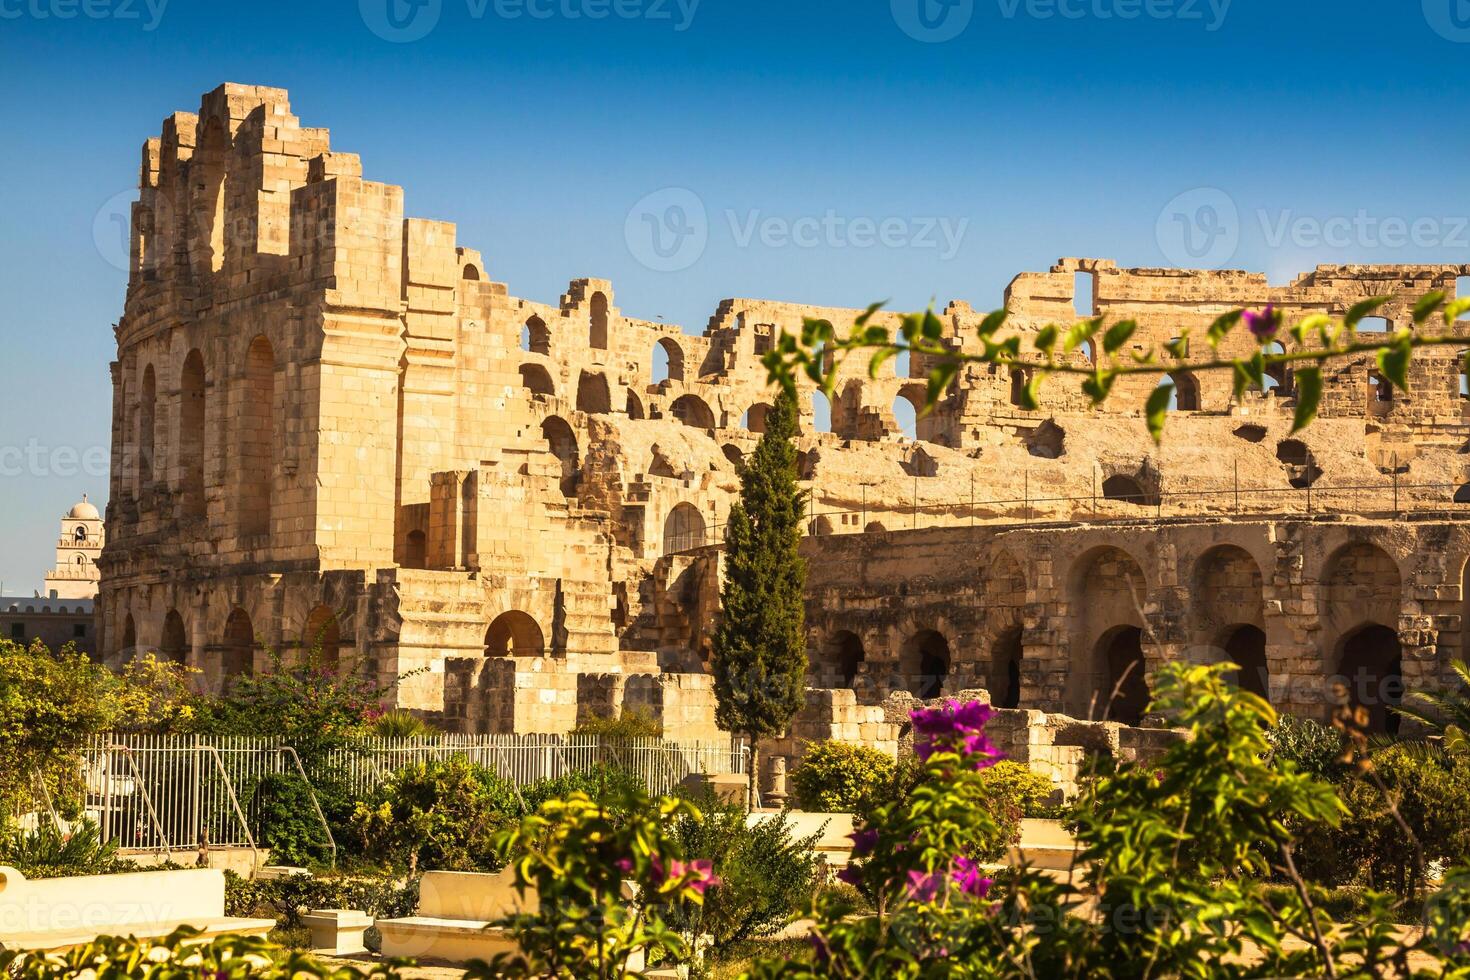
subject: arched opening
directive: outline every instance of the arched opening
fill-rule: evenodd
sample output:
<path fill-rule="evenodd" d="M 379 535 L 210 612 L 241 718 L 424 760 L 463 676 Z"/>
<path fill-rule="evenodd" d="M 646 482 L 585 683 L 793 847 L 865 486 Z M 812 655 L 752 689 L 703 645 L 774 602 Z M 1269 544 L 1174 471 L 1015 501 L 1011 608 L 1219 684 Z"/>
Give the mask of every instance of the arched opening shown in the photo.
<path fill-rule="evenodd" d="M 1074 296 L 1073 301 L 1074 315 L 1079 318 L 1088 318 L 1096 316 L 1096 288 L 1097 276 L 1095 272 L 1078 271 L 1074 273 Z"/>
<path fill-rule="evenodd" d="M 1171 409 L 1183 411 L 1197 411 L 1201 409 L 1200 393 L 1197 379 L 1192 373 L 1184 371 L 1176 371 L 1167 375 L 1167 380 L 1174 384 L 1175 390 L 1171 400 Z"/>
<path fill-rule="evenodd" d="M 1346 686 L 1349 703 L 1354 707 L 1366 709 L 1368 720 L 1367 729 L 1372 732 L 1394 734 L 1399 731 L 1401 718 L 1393 709 L 1401 703 L 1403 692 L 1401 643 L 1397 631 L 1372 622 L 1347 636 L 1343 643 L 1339 663 L 1340 680 Z"/>
<path fill-rule="evenodd" d="M 667 380 L 683 381 L 685 376 L 683 351 L 679 344 L 671 338 L 666 337 L 659 340 L 653 348 L 653 361 L 652 380 L 655 385 Z"/>
<path fill-rule="evenodd" d="M 132 661 L 137 655 L 137 636 L 135 622 L 133 617 L 130 613 L 125 616 L 123 628 L 121 646 L 119 650 L 120 658 L 123 662 Z"/>
<path fill-rule="evenodd" d="M 1278 443 L 1276 455 L 1286 470 L 1290 486 L 1301 490 L 1312 485 L 1321 474 L 1309 449 L 1301 440 L 1289 439 Z"/>
<path fill-rule="evenodd" d="M 703 516 L 695 506 L 685 501 L 676 505 L 666 517 L 663 530 L 664 554 L 673 554 L 704 546 L 706 542 L 706 524 Z"/>
<path fill-rule="evenodd" d="M 609 303 L 605 294 L 599 291 L 592 295 L 589 306 L 590 310 L 590 346 L 595 349 L 607 349 L 609 342 Z"/>
<path fill-rule="evenodd" d="M 184 622 L 180 613 L 176 609 L 169 611 L 164 620 L 159 652 L 165 659 L 178 664 L 184 664 L 188 662 L 189 646 Z"/>
<path fill-rule="evenodd" d="M 1239 669 L 1232 679 L 1241 689 L 1257 695 L 1269 701 L 1269 670 L 1266 658 L 1266 634 L 1256 625 L 1242 625 L 1230 631 L 1223 645 L 1226 660 L 1237 665 Z"/>
<path fill-rule="evenodd" d="M 928 700 L 941 696 L 950 670 L 951 660 L 949 643 L 943 635 L 933 630 L 923 630 L 911 637 L 903 646 L 901 653 L 901 665 L 907 677 L 910 692 L 921 699 Z"/>
<path fill-rule="evenodd" d="M 251 673 L 253 669 L 255 638 L 252 623 L 249 616 L 243 609 L 235 608 L 229 615 L 226 625 L 224 643 L 221 659 L 221 673 L 226 685 L 233 678 Z"/>
<path fill-rule="evenodd" d="M 140 492 L 148 488 L 153 480 L 156 431 L 157 389 L 154 369 L 151 364 L 145 368 L 138 417 L 138 488 Z"/>
<path fill-rule="evenodd" d="M 758 403 L 753 405 L 746 411 L 743 422 L 744 429 L 752 433 L 761 434 L 765 433 L 767 416 L 773 406 L 763 403 Z"/>
<path fill-rule="evenodd" d="M 77 526 L 74 531 L 74 540 L 78 543 L 85 543 L 88 538 L 88 532 L 84 526 Z"/>
<path fill-rule="evenodd" d="M 190 267 L 196 278 L 203 280 L 207 275 L 222 271 L 226 249 L 225 231 L 226 219 L 226 161 L 228 153 L 228 138 L 223 124 L 216 115 L 206 122 L 189 165 L 190 189 L 190 214 L 195 220 L 190 222 L 188 242 Z"/>
<path fill-rule="evenodd" d="M 262 535 L 270 533 L 272 521 L 275 448 L 275 361 L 272 345 L 265 336 L 256 336 L 247 351 L 245 384 L 239 408 L 240 437 L 237 441 L 239 449 L 238 507 L 241 533 L 245 535 Z"/>
<path fill-rule="evenodd" d="M 1266 365 L 1264 384 L 1264 391 L 1275 391 L 1277 398 L 1286 397 L 1292 394 L 1294 376 L 1292 371 L 1285 362 Z M 1268 357 L 1284 355 L 1286 351 L 1285 346 L 1279 341 L 1271 341 L 1264 349 L 1264 354 Z"/>
<path fill-rule="evenodd" d="M 611 403 L 609 387 L 605 376 L 599 373 L 591 373 L 584 371 L 579 378 L 576 405 L 576 410 L 590 414 L 607 414 L 611 412 Z"/>
<path fill-rule="evenodd" d="M 892 409 L 895 424 L 900 434 L 905 438 L 912 441 L 917 439 L 918 415 L 918 407 L 905 392 L 900 392 L 893 402 Z"/>
<path fill-rule="evenodd" d="M 883 533 L 887 531 L 885 525 L 878 521 L 872 521 L 867 523 L 864 530 L 868 533 Z"/>
<path fill-rule="evenodd" d="M 822 652 L 823 673 L 820 681 L 827 687 L 850 689 L 854 686 L 861 665 L 865 659 L 865 652 L 860 638 L 851 631 L 841 630 L 831 635 L 823 645 Z"/>
<path fill-rule="evenodd" d="M 1025 392 L 1030 380 L 1030 371 L 1019 367 L 1013 367 L 1010 372 L 1009 379 L 1010 383 L 1009 396 L 1009 401 L 1012 406 L 1019 407 L 1023 406 L 1025 402 Z"/>
<path fill-rule="evenodd" d="M 485 640 L 485 652 L 487 657 L 545 657 L 545 644 L 541 628 L 532 616 L 519 610 L 511 610 L 497 616 L 488 627 Z"/>
<path fill-rule="evenodd" d="M 628 389 L 626 394 L 625 405 L 625 411 L 628 417 L 633 420 L 641 420 L 645 418 L 645 412 L 642 403 L 632 389 Z"/>
<path fill-rule="evenodd" d="M 815 517 L 809 524 L 808 531 L 809 536 L 822 536 L 831 535 L 834 529 L 831 519 L 824 515 Z"/>
<path fill-rule="evenodd" d="M 1458 394 L 1461 399 L 1470 399 L 1470 374 L 1467 374 L 1466 364 L 1470 354 L 1470 350 L 1459 350 L 1456 355 L 1458 382 Z M 1470 314 L 1462 315 L 1461 319 Z"/>
<path fill-rule="evenodd" d="M 479 281 L 481 277 L 478 269 L 473 263 L 467 263 L 464 267 L 462 273 L 462 278 L 467 281 Z"/>
<path fill-rule="evenodd" d="M 427 540 L 425 532 L 421 530 L 412 530 L 407 535 L 405 547 L 404 567 L 412 569 L 425 569 L 427 565 Z"/>
<path fill-rule="evenodd" d="M 1453 502 L 1459 504 L 1465 504 L 1470 503 L 1470 483 L 1460 485 L 1456 490 L 1453 498 Z"/>
<path fill-rule="evenodd" d="M 541 423 L 541 432 L 550 452 L 561 462 L 561 490 L 566 497 L 576 496 L 580 465 L 578 444 L 574 432 L 566 421 L 557 416 L 550 416 Z"/>
<path fill-rule="evenodd" d="M 532 394 L 548 397 L 555 397 L 555 388 L 554 383 L 549 373 L 541 364 L 522 364 L 519 369 L 523 387 Z"/>
<path fill-rule="evenodd" d="M 1191 643 L 1210 652 L 1210 656 L 1198 659 L 1216 661 L 1221 647 L 1228 647 L 1230 638 L 1247 626 L 1258 629 L 1264 622 L 1263 574 L 1250 552 L 1237 545 L 1223 544 L 1209 548 L 1197 561 L 1189 581 Z M 1260 655 L 1264 658 L 1264 634 Z M 1241 682 L 1249 691 L 1256 689 Z"/>
<path fill-rule="evenodd" d="M 1372 405 L 1382 406 L 1390 404 L 1394 401 L 1394 389 L 1392 383 L 1382 374 L 1375 370 L 1370 370 L 1368 377 L 1369 400 Z"/>
<path fill-rule="evenodd" d="M 988 682 L 992 705 L 998 708 L 1019 708 L 1021 689 L 1021 668 L 1023 652 L 1021 627 L 1013 627 L 1000 635 L 992 646 Z"/>
<path fill-rule="evenodd" d="M 742 465 L 744 455 L 741 449 L 737 446 L 733 444 L 727 444 L 722 447 L 722 453 L 729 462 L 737 468 Z"/>
<path fill-rule="evenodd" d="M 1117 474 L 1104 479 L 1102 486 L 1104 499 L 1136 505 L 1146 505 L 1148 502 L 1146 494 L 1138 481 L 1125 475 Z"/>
<path fill-rule="evenodd" d="M 823 392 L 817 391 L 812 394 L 811 400 L 812 414 L 812 432 L 833 432 L 832 409 L 831 402 Z"/>
<path fill-rule="evenodd" d="M 334 611 L 323 604 L 312 610 L 308 617 L 303 631 L 301 645 L 310 660 L 326 668 L 335 669 L 340 665 L 343 643 L 339 621 Z"/>
<path fill-rule="evenodd" d="M 716 426 L 713 413 L 706 403 L 696 395 L 685 394 L 674 401 L 670 408 L 671 414 L 682 423 L 691 427 L 712 431 Z"/>
<path fill-rule="evenodd" d="M 1099 697 L 1099 706 L 1105 709 L 1105 719 L 1133 726 L 1140 725 L 1151 697 L 1145 675 L 1146 669 L 1142 646 L 1142 630 L 1135 626 L 1122 626 L 1108 633 L 1099 641 L 1095 673 L 1099 682 L 1095 687 Z"/>
<path fill-rule="evenodd" d="M 179 452 L 181 507 L 185 516 L 202 517 L 205 513 L 204 473 L 206 452 L 205 441 L 206 414 L 205 371 L 202 354 L 196 349 L 191 351 L 185 359 L 180 380 L 180 411 Z"/>
<path fill-rule="evenodd" d="M 550 332 L 545 322 L 541 317 L 533 315 L 526 321 L 522 331 L 522 348 L 528 352 L 546 355 L 550 353 Z"/>

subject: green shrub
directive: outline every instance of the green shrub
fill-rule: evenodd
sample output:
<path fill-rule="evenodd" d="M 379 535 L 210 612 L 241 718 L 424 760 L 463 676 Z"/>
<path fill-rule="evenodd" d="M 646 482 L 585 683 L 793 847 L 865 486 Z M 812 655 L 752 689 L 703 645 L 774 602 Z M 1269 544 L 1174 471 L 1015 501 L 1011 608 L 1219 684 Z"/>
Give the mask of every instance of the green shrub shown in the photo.
<path fill-rule="evenodd" d="M 304 926 L 303 916 L 313 909 L 342 908 L 361 910 L 377 918 L 396 918 L 412 915 L 417 908 L 419 896 L 419 878 L 389 874 L 367 875 L 336 874 L 326 875 L 297 875 L 272 879 L 248 879 L 226 870 L 225 914 L 237 917 L 274 917 L 283 930 L 296 930 Z"/>
<path fill-rule="evenodd" d="M 436 735 L 439 731 L 421 717 L 405 709 L 394 709 L 384 713 L 372 721 L 370 730 L 374 736 L 382 738 L 422 738 Z"/>
<path fill-rule="evenodd" d="M 627 740 L 643 738 L 660 738 L 663 734 L 663 725 L 645 710 L 637 708 L 623 710 L 616 718 L 593 715 L 581 721 L 572 734 L 581 735 L 592 735 L 614 740 Z"/>
<path fill-rule="evenodd" d="M 812 744 L 790 777 L 796 800 L 801 809 L 810 812 L 867 812 L 893 785 L 896 773 L 895 761 L 883 752 L 868 747 L 840 741 L 831 740 Z"/>
<path fill-rule="evenodd" d="M 311 788 L 295 772 L 268 775 L 257 785 L 254 796 L 254 808 L 260 845 L 270 850 L 272 863 L 280 865 L 308 865 L 327 860 L 330 854 L 329 842 L 313 799 Z"/>
<path fill-rule="evenodd" d="M 1393 747 L 1373 752 L 1373 773 L 1359 776 L 1343 787 L 1341 796 L 1350 813 L 1329 838 L 1342 868 L 1353 870 L 1369 888 L 1389 888 L 1402 897 L 1416 894 L 1427 885 L 1428 863 L 1463 864 L 1470 861 L 1470 805 L 1470 757 L 1427 753 L 1406 747 Z M 1389 806 L 1392 801 L 1413 836 L 1409 840 Z M 1415 868 L 1415 839 L 1422 850 L 1420 867 Z"/>
<path fill-rule="evenodd" d="M 118 857 L 116 842 L 102 840 L 99 828 L 92 821 L 84 821 L 73 826 L 70 833 L 65 834 L 49 823 L 42 825 L 35 831 L 0 834 L 0 864 L 14 867 L 29 879 L 56 878 L 119 873 L 138 869 Z"/>
<path fill-rule="evenodd" d="M 820 859 L 814 850 L 821 833 L 802 838 L 794 838 L 787 815 L 781 812 L 748 827 L 746 810 L 742 805 L 722 803 L 708 796 L 694 800 L 704 820 L 682 819 L 673 829 L 672 836 L 689 859 L 708 859 L 721 883 L 707 892 L 702 906 L 687 904 L 671 908 L 665 916 L 670 925 L 689 936 L 707 936 L 717 957 L 736 943 L 773 936 L 810 900 L 818 878 Z"/>
<path fill-rule="evenodd" d="M 521 799 L 528 811 L 533 812 L 548 800 L 567 797 L 574 793 L 583 793 L 595 802 L 606 802 L 614 810 L 622 799 L 637 798 L 646 791 L 642 778 L 629 770 L 610 763 L 598 763 L 585 769 L 575 770 L 555 778 L 539 781 L 521 789 Z"/>
<path fill-rule="evenodd" d="M 1053 785 L 1048 778 L 1032 771 L 1027 765 L 1011 760 L 1001 760 L 981 773 L 981 782 L 995 802 L 994 809 L 998 817 L 1018 826 L 1020 818 L 1044 818 L 1056 816 L 1059 808 L 1051 806 L 1050 801 L 1054 793 Z"/>
<path fill-rule="evenodd" d="M 520 809 L 513 787 L 488 769 L 474 764 L 459 755 L 448 759 L 410 765 L 390 774 L 367 801 L 357 804 L 351 825 L 367 859 L 414 871 L 421 868 L 436 870 L 495 870 L 502 867 L 493 843 L 494 834 L 510 825 Z"/>
<path fill-rule="evenodd" d="M 1350 770 L 1341 760 L 1344 748 L 1341 733 L 1332 728 L 1310 720 L 1281 714 L 1267 733 L 1272 759 L 1292 761 L 1298 770 L 1314 777 L 1330 781 L 1340 781 Z"/>

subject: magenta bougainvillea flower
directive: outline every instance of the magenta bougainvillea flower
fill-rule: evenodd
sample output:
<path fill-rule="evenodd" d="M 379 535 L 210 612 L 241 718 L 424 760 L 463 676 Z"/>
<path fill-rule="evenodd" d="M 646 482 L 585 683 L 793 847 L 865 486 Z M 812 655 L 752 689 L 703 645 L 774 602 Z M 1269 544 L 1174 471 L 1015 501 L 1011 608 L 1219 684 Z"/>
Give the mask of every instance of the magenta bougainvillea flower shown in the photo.
<path fill-rule="evenodd" d="M 693 890 L 696 894 L 703 896 L 708 888 L 720 885 L 722 880 L 713 873 L 712 860 L 702 859 L 687 862 L 679 860 L 670 860 L 666 868 L 661 858 L 654 856 L 651 861 L 655 882 L 660 885 L 672 881 L 683 881 L 683 885 Z"/>
<path fill-rule="evenodd" d="M 920 760 L 926 761 L 937 752 L 953 752 L 970 758 L 977 770 L 987 768 L 1004 757 L 984 734 L 984 727 L 994 713 L 989 705 L 976 701 L 962 703 L 951 699 L 939 706 L 915 710 L 910 715 L 915 737 L 915 751 Z"/>
<path fill-rule="evenodd" d="M 878 843 L 879 835 L 877 830 L 869 828 L 857 831 L 847 836 L 853 841 L 852 856 L 858 858 L 866 856 L 872 852 Z"/>
<path fill-rule="evenodd" d="M 993 884 L 993 879 L 983 875 L 978 863 L 966 857 L 957 857 L 954 863 L 953 880 L 962 892 L 975 898 L 985 898 Z"/>
<path fill-rule="evenodd" d="M 1243 317 L 1249 330 L 1258 341 L 1264 343 L 1273 339 L 1281 327 L 1283 320 L 1283 315 L 1281 311 L 1275 309 L 1273 304 L 1268 304 L 1264 309 L 1257 311 L 1244 311 Z"/>

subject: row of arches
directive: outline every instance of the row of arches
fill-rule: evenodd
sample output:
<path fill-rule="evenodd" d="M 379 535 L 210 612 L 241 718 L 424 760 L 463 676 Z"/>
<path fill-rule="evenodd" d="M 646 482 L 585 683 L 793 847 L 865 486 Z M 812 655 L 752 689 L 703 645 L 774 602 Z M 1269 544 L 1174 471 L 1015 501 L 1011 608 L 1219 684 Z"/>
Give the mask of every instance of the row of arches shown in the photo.
<path fill-rule="evenodd" d="M 319 605 L 309 612 L 302 626 L 298 641 L 280 652 L 288 664 L 305 663 L 308 653 L 317 652 L 321 665 L 336 668 L 355 645 L 344 639 L 336 612 L 327 605 Z M 220 676 L 225 681 L 254 672 L 256 652 L 264 647 L 256 633 L 250 615 L 242 608 L 236 607 L 228 615 L 222 635 L 218 642 L 205 645 L 205 652 L 217 654 Z M 121 652 L 124 660 L 131 660 L 146 652 L 155 651 L 161 659 L 174 663 L 196 665 L 190 632 L 180 611 L 176 608 L 169 610 L 163 619 L 157 645 L 139 645 L 135 620 L 131 613 L 124 615 Z"/>
<path fill-rule="evenodd" d="M 212 458 L 234 461 L 235 511 L 241 535 L 267 534 L 270 530 L 274 500 L 274 467 L 280 437 L 276 401 L 276 361 L 273 345 L 261 334 L 248 345 L 239 394 L 234 405 L 217 412 L 221 424 L 211 433 L 208 406 L 211 388 L 203 354 L 196 347 L 184 357 L 178 381 L 178 439 L 176 449 L 177 489 L 182 516 L 201 518 L 206 515 L 206 462 Z M 144 365 L 139 399 L 132 412 L 136 424 L 131 436 L 135 449 L 134 482 L 124 489 L 139 497 L 165 476 L 158 458 L 159 402 L 158 376 L 153 363 Z M 214 397 L 225 397 L 227 389 L 218 377 L 213 385 Z"/>

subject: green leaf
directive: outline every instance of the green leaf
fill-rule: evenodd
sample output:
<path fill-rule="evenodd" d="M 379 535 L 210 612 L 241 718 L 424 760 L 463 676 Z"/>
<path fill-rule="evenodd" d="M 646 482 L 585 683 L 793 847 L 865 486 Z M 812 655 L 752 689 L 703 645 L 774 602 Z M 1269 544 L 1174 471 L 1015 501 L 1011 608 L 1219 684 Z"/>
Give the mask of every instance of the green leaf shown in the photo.
<path fill-rule="evenodd" d="M 1444 321 L 1447 326 L 1452 324 L 1467 312 L 1470 312 L 1470 297 L 1462 297 L 1451 302 L 1444 311 L 1443 315 Z"/>
<path fill-rule="evenodd" d="M 855 326 L 860 327 L 866 327 L 869 321 L 875 313 L 884 307 L 888 301 L 882 301 L 870 305 L 863 313 L 859 315 L 855 321 Z"/>
<path fill-rule="evenodd" d="M 1344 319 L 1344 326 L 1350 330 L 1355 330 L 1359 322 L 1365 317 L 1373 313 L 1391 300 L 1392 296 L 1378 296 L 1361 301 L 1350 308 Z"/>
<path fill-rule="evenodd" d="M 1447 297 L 1446 291 L 1436 290 L 1427 294 L 1418 301 L 1413 308 L 1413 321 L 1416 325 L 1421 324 L 1430 316 L 1443 305 Z"/>
<path fill-rule="evenodd" d="M 1324 314 L 1314 314 L 1303 319 L 1290 329 L 1291 336 L 1300 344 L 1304 344 L 1308 334 L 1314 331 L 1320 331 L 1332 325 L 1332 318 Z"/>
<path fill-rule="evenodd" d="M 923 314 L 911 313 L 903 316 L 901 321 L 900 330 L 901 334 L 910 344 L 921 335 Z"/>
<path fill-rule="evenodd" d="M 1021 407 L 1029 411 L 1035 411 L 1040 409 L 1039 394 L 1042 384 L 1047 376 L 1046 372 L 1034 372 L 1028 380 L 1021 393 Z"/>
<path fill-rule="evenodd" d="M 1218 347 L 1218 345 L 1239 322 L 1243 315 L 1244 310 L 1235 310 L 1218 317 L 1207 330 L 1207 339 L 1212 348 Z"/>
<path fill-rule="evenodd" d="M 1240 401 L 1245 391 L 1250 387 L 1252 380 L 1245 362 L 1237 361 L 1232 363 L 1233 387 L 1233 397 L 1236 402 Z"/>
<path fill-rule="evenodd" d="M 1111 355 L 1124 346 L 1137 328 L 1137 322 L 1130 319 L 1121 321 L 1115 324 L 1106 331 L 1103 341 L 1104 352 Z"/>
<path fill-rule="evenodd" d="M 1320 403 L 1323 387 L 1322 370 L 1320 366 L 1298 368 L 1294 375 L 1297 401 L 1292 431 L 1293 434 L 1300 431 L 1310 424 L 1316 416 Z"/>
<path fill-rule="evenodd" d="M 1112 371 L 1098 370 L 1092 375 L 1085 379 L 1082 385 L 1082 389 L 1092 400 L 1095 405 L 1101 404 L 1107 397 L 1116 378 L 1116 373 Z"/>
<path fill-rule="evenodd" d="M 1036 349 L 1045 353 L 1051 355 L 1055 347 L 1059 334 L 1059 327 L 1055 324 L 1048 324 L 1039 331 L 1034 340 L 1034 345 Z"/>
<path fill-rule="evenodd" d="M 1005 321 L 1008 316 L 1008 310 L 1000 309 L 991 312 L 984 318 L 978 329 L 979 337 L 988 337 L 996 332 Z"/>
<path fill-rule="evenodd" d="M 888 360 L 894 357 L 899 353 L 897 349 L 892 347 L 886 347 L 875 352 L 870 359 L 869 368 L 869 378 L 876 379 L 883 364 Z"/>
<path fill-rule="evenodd" d="M 1148 429 L 1156 444 L 1161 443 L 1170 401 L 1177 389 L 1171 381 L 1158 385 L 1150 395 L 1146 404 L 1146 412 Z"/>
<path fill-rule="evenodd" d="M 1084 341 L 1091 339 L 1101 327 L 1104 319 L 1100 316 L 1079 321 L 1072 325 L 1068 330 L 1064 340 L 1064 351 L 1069 352 L 1075 349 Z"/>
<path fill-rule="evenodd" d="M 945 390 L 958 372 L 960 363 L 952 361 L 944 361 L 934 368 L 929 374 L 926 395 L 926 403 L 918 414 L 920 418 L 931 413 L 943 396 Z"/>
<path fill-rule="evenodd" d="M 924 313 L 921 326 L 922 335 L 926 340 L 937 341 L 943 336 L 943 323 L 930 308 Z"/>
<path fill-rule="evenodd" d="M 1390 347 L 1381 348 L 1376 355 L 1377 365 L 1383 376 L 1404 392 L 1408 391 L 1407 371 L 1412 355 L 1412 347 L 1402 342 Z"/>
<path fill-rule="evenodd" d="M 1182 360 L 1187 359 L 1189 350 L 1189 334 L 1186 329 L 1179 337 L 1175 338 L 1164 345 L 1164 349 L 1172 356 L 1177 359 Z"/>

